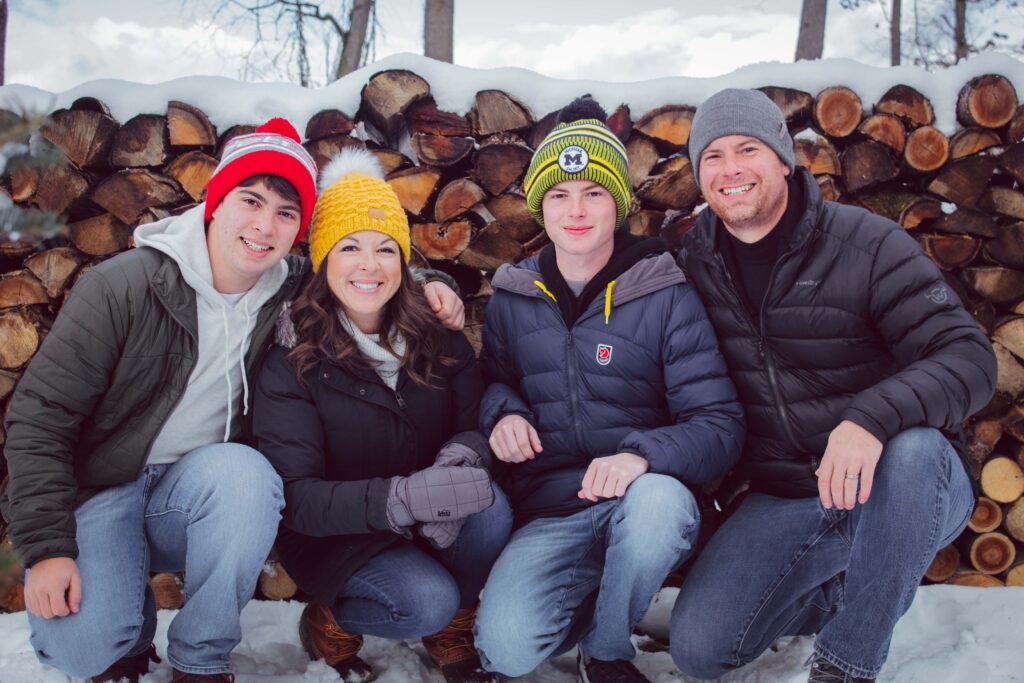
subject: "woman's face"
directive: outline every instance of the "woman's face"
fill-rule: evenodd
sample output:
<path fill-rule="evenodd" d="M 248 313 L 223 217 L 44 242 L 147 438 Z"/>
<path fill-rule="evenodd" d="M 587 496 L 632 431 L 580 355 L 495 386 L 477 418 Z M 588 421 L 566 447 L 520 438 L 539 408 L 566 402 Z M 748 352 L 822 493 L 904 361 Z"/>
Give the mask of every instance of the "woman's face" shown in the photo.
<path fill-rule="evenodd" d="M 392 238 L 375 230 L 363 230 L 349 234 L 333 246 L 326 259 L 326 274 L 328 285 L 347 316 L 363 333 L 379 333 L 385 304 L 394 296 L 400 285 L 404 263 L 399 244 Z"/>

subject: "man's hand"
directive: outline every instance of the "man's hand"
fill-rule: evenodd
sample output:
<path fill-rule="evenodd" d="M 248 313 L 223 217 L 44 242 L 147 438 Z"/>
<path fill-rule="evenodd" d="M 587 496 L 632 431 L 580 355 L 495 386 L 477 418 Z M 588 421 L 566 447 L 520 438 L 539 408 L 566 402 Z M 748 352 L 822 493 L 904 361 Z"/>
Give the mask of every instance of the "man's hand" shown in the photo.
<path fill-rule="evenodd" d="M 817 471 L 819 495 L 822 505 L 826 508 L 834 507 L 851 511 L 858 502 L 863 505 L 870 497 L 874 473 L 884 445 L 868 431 L 851 421 L 844 420 L 831 433 L 820 465 Z"/>
<path fill-rule="evenodd" d="M 489 443 L 496 457 L 500 460 L 505 462 L 518 463 L 533 459 L 535 454 L 541 452 L 542 448 L 538 433 L 532 425 L 520 415 L 511 414 L 505 416 L 498 421 L 491 433 Z"/>
<path fill-rule="evenodd" d="M 464 304 L 458 296 L 448 285 L 438 281 L 431 281 L 424 285 L 425 294 L 429 305 L 443 326 L 454 331 L 459 331 L 463 329 L 465 317 L 465 311 Z"/>
<path fill-rule="evenodd" d="M 82 588 L 80 575 L 74 560 L 65 556 L 42 560 L 34 564 L 29 572 L 24 589 L 26 607 L 32 614 L 45 619 L 66 616 L 70 613 L 78 613 L 80 604 Z"/>
<path fill-rule="evenodd" d="M 649 470 L 649 464 L 647 460 L 633 453 L 623 452 L 614 455 L 596 458 L 591 461 L 583 479 L 581 489 L 577 496 L 597 503 L 599 498 L 621 497 L 634 480 Z"/>

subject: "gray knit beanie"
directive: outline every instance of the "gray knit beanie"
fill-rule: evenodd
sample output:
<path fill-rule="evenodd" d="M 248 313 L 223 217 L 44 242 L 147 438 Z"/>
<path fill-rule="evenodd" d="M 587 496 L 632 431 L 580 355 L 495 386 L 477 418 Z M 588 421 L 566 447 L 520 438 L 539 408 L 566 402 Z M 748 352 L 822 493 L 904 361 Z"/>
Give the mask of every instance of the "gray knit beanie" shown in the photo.
<path fill-rule="evenodd" d="M 794 143 L 788 131 L 783 113 L 775 103 L 759 90 L 737 89 L 725 89 L 715 94 L 698 107 L 693 119 L 688 144 L 689 155 L 695 176 L 699 185 L 699 162 L 702 152 L 717 138 L 729 135 L 747 135 L 757 138 L 771 148 L 788 168 L 792 175 L 795 166 Z"/>

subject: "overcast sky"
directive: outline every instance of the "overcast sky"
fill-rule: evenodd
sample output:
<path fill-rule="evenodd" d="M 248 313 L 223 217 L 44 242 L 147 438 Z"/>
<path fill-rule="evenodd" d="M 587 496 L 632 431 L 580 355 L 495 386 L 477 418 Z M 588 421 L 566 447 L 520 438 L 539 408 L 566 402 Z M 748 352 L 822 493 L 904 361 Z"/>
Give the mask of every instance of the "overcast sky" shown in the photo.
<path fill-rule="evenodd" d="M 793 61 L 801 0 L 734 0 L 718 3 L 696 0 L 657 1 L 649 0 L 455 0 L 455 63 L 476 68 L 519 66 L 554 77 L 626 82 L 666 76 L 717 76 L 753 62 Z M 149 83 L 200 74 L 275 81 L 286 80 L 285 73 L 262 70 L 260 59 L 244 60 L 253 47 L 251 24 L 226 27 L 212 21 L 214 9 L 224 0 L 10 0 L 6 74 L 6 83 L 21 83 L 58 92 L 92 79 L 113 78 Z M 825 57 L 845 57 L 880 66 L 888 64 L 887 29 L 880 2 L 863 0 L 861 10 L 841 10 L 838 0 L 829 0 Z M 375 45 L 377 59 L 399 52 L 422 52 L 422 0 L 378 0 L 378 20 L 382 30 Z"/>

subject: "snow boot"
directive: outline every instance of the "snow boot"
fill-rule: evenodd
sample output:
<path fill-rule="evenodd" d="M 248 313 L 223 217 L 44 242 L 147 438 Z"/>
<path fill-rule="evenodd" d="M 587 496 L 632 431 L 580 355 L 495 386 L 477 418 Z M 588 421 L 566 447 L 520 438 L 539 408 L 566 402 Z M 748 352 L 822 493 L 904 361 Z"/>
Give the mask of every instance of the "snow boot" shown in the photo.
<path fill-rule="evenodd" d="M 329 608 L 308 603 L 300 618 L 299 629 L 300 640 L 307 654 L 314 660 L 322 659 L 330 666 L 335 669 L 346 683 L 367 683 L 375 678 L 375 674 L 371 666 L 357 655 L 364 641 L 361 635 L 349 633 L 340 627 Z"/>
<path fill-rule="evenodd" d="M 845 672 L 823 658 L 819 656 L 815 656 L 812 662 L 808 683 L 873 683 L 875 679 L 869 678 L 856 677 Z"/>
<path fill-rule="evenodd" d="M 150 644 L 146 650 L 136 655 L 123 657 L 118 660 L 102 673 L 89 679 L 90 683 L 116 683 L 125 679 L 130 683 L 138 683 L 141 676 L 149 673 L 149 662 L 159 663 L 163 661 L 157 656 L 154 644 Z"/>
<path fill-rule="evenodd" d="M 649 679 L 645 676 L 628 660 L 600 660 L 588 657 L 580 651 L 577 658 L 578 677 L 579 683 L 650 683 Z"/>
<path fill-rule="evenodd" d="M 228 673 L 206 674 L 201 674 L 182 672 L 176 669 L 173 669 L 172 677 L 170 683 L 233 683 L 235 679 L 233 674 Z"/>
<path fill-rule="evenodd" d="M 484 669 L 475 647 L 473 632 L 477 606 L 470 608 L 460 608 L 447 626 L 437 633 L 422 638 L 422 642 L 430 658 L 441 671 L 447 683 L 497 683 L 497 675 Z"/>

